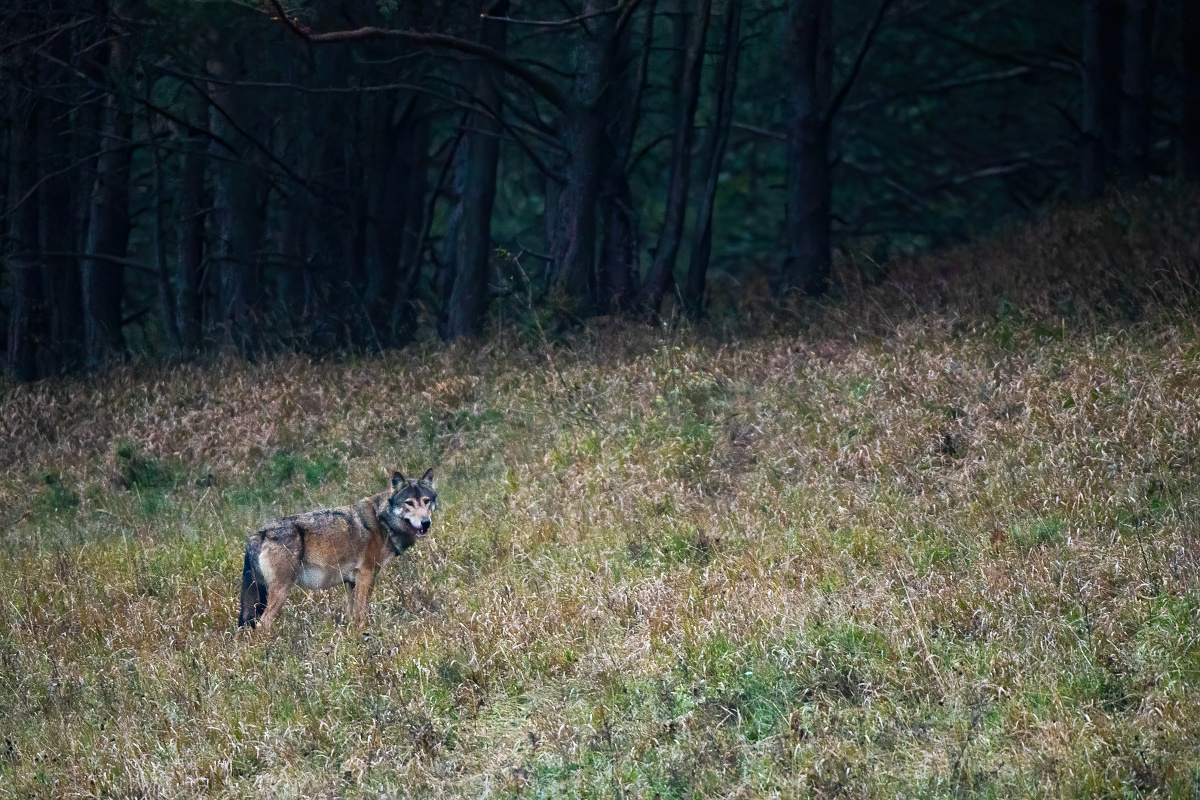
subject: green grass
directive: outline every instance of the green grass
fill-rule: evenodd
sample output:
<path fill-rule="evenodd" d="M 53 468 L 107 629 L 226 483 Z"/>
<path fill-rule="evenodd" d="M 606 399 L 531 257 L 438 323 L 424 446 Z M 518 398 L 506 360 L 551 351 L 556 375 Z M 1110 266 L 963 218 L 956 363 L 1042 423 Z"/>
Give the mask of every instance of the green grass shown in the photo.
<path fill-rule="evenodd" d="M 0 797 L 788 797 L 1194 797 L 1200 790 L 1200 402 L 1200 334 L 1190 314 L 1163 306 L 1139 318 L 1055 313 L 1017 293 L 998 317 L 996 297 L 928 312 L 887 303 L 887 286 L 874 298 L 849 294 L 800 320 L 781 311 L 746 328 L 658 331 L 618 326 L 553 347 L 504 330 L 492 342 L 354 358 L 122 368 L 90 380 L 3 387 L 0 404 L 0 713 Z M 435 532 L 382 575 L 367 632 L 343 624 L 343 593 L 295 594 L 274 636 L 253 640 L 234 631 L 244 536 L 274 516 L 343 503 L 383 489 L 393 468 L 416 475 L 433 465 L 440 483 Z M 845 325 L 876 300 L 891 319 Z"/>

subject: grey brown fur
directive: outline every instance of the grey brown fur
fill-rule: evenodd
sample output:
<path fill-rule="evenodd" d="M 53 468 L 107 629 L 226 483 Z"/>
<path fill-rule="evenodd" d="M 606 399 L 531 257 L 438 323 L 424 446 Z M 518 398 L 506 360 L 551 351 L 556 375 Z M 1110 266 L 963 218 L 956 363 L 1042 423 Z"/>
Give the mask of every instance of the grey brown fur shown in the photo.
<path fill-rule="evenodd" d="M 292 588 L 327 589 L 342 583 L 348 590 L 351 617 L 364 622 L 368 616 L 370 593 L 379 570 L 429 532 L 432 512 L 438 505 L 432 468 L 420 479 L 406 479 L 399 471 L 392 475 L 392 489 L 363 499 L 351 505 L 287 517 L 274 522 L 249 537 L 244 560 L 239 626 L 268 628 L 280 612 Z"/>

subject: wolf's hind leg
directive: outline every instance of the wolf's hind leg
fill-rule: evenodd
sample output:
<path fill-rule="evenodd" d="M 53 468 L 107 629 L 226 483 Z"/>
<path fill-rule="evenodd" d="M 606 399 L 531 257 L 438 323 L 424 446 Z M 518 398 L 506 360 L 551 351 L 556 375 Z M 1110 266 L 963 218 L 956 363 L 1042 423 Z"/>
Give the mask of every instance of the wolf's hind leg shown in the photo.
<path fill-rule="evenodd" d="M 254 561 L 257 555 L 257 547 L 252 543 L 247 549 L 244 564 L 241 599 L 241 606 L 238 622 L 239 628 L 248 625 L 253 628 L 265 609 L 267 590 L 265 585 L 260 579 L 254 567 Z"/>
<path fill-rule="evenodd" d="M 300 553 L 301 543 L 298 536 L 293 536 L 290 532 L 273 530 L 265 535 L 257 558 L 257 569 L 266 584 L 265 608 L 258 622 L 258 626 L 265 629 L 269 627 L 279 614 L 301 571 Z"/>
<path fill-rule="evenodd" d="M 264 630 L 268 629 L 280 612 L 288 597 L 290 590 L 290 585 L 282 586 L 270 586 L 267 597 L 266 610 L 263 614 L 258 623 L 258 627 Z"/>

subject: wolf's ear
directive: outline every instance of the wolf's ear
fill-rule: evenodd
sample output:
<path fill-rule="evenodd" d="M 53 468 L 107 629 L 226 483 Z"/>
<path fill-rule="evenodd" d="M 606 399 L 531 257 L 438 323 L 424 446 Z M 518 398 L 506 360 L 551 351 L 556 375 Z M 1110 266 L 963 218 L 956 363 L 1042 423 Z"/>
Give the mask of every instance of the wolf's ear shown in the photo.
<path fill-rule="evenodd" d="M 393 490 L 397 490 L 406 480 L 402 473 L 398 471 L 395 471 L 392 476 L 391 483 Z"/>
<path fill-rule="evenodd" d="M 429 468 L 420 481 L 428 485 L 432 488 L 436 489 L 436 483 L 433 468 Z"/>

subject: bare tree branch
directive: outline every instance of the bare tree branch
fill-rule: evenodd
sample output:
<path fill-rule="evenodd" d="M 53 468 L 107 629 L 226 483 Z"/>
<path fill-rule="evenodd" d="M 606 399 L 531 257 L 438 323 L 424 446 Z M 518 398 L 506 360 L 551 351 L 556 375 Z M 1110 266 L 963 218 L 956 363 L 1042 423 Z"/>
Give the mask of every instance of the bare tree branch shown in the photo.
<path fill-rule="evenodd" d="M 860 69 L 881 25 L 884 15 L 892 0 L 880 0 L 880 5 L 865 34 L 850 72 L 830 105 L 825 117 L 826 124 L 834 118 L 852 87 L 859 73 Z"/>
<path fill-rule="evenodd" d="M 613 13 L 618 9 L 607 9 L 593 13 L 580 15 L 565 19 L 557 20 L 537 20 L 515 19 L 508 17 L 493 17 L 496 21 L 505 23 L 547 27 L 564 27 L 583 22 L 590 19 Z"/>
<path fill-rule="evenodd" d="M 787 135 L 764 128 L 735 121 L 731 123 L 731 127 L 740 130 L 755 134 L 763 137 L 785 142 L 787 141 Z"/>
<path fill-rule="evenodd" d="M 1013 68 L 948 80 L 930 84 L 907 91 L 896 92 L 885 96 L 873 98 L 846 107 L 847 113 L 853 113 L 891 102 L 904 97 L 929 95 L 989 83 L 998 83 L 1026 76 L 1035 71 L 1033 67 L 1019 66 Z"/>
<path fill-rule="evenodd" d="M 918 21 L 917 27 L 924 32 L 936 38 L 953 43 L 977 55 L 1000 62 L 1060 72 L 1073 76 L 1078 76 L 1082 67 L 1079 57 L 1069 53 L 1055 51 L 1058 61 L 1053 58 L 1040 60 L 1020 55 L 992 50 L 963 38 Z"/>
<path fill-rule="evenodd" d="M 453 50 L 481 58 L 531 86 L 550 103 L 561 110 L 568 106 L 568 97 L 557 86 L 540 75 L 492 48 L 477 42 L 437 33 L 422 33 L 369 26 L 348 30 L 323 33 L 314 33 L 298 24 L 287 15 L 278 0 L 267 0 L 278 16 L 291 31 L 310 44 L 351 42 L 375 39 L 395 39 L 422 46 Z"/>
<path fill-rule="evenodd" d="M 252 147 L 260 151 L 290 179 L 314 196 L 327 202 L 332 202 L 329 197 L 325 196 L 299 175 L 270 149 L 234 120 L 231 115 L 193 80 L 189 78 L 181 78 L 203 97 L 206 103 L 214 109 L 229 123 L 232 128 L 249 142 Z M 236 154 L 237 150 L 228 143 L 220 139 L 210 132 L 195 127 L 163 111 L 163 115 L 191 130 L 200 132 L 218 141 L 232 153 Z M 179 73 L 174 77 L 179 77 L 183 73 Z"/>

